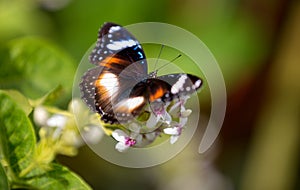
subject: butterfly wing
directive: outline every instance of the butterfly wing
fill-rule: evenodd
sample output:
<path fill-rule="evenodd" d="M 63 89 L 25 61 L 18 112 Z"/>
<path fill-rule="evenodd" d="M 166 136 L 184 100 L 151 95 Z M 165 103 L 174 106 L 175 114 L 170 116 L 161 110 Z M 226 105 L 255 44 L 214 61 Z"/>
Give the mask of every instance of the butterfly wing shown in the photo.
<path fill-rule="evenodd" d="M 128 105 L 127 111 L 134 109 L 132 105 L 141 106 L 146 103 L 138 101 L 138 103 L 129 105 L 129 95 L 134 85 L 147 76 L 147 64 L 144 52 L 140 44 L 127 30 L 119 25 L 112 23 L 105 23 L 99 32 L 97 42 L 95 47 L 89 57 L 90 62 L 98 66 L 91 69 L 85 73 L 80 84 L 80 88 L 82 93 L 82 98 L 91 109 L 92 110 L 97 112 L 101 115 L 101 119 L 105 122 L 114 123 L 118 123 L 115 114 L 114 108 L 117 103 L 126 101 L 122 106 Z M 126 112 L 125 114 L 131 114 Z"/>
<path fill-rule="evenodd" d="M 121 26 L 114 23 L 106 23 L 99 29 L 96 45 L 89 57 L 90 63 L 97 65 L 103 65 L 107 63 L 111 63 L 111 58 L 120 58 L 127 61 L 131 63 L 141 60 L 145 59 L 145 55 L 143 50 L 140 44 L 133 35 L 129 33 L 126 29 Z M 147 66 L 145 63 L 142 68 L 147 72 Z"/>
<path fill-rule="evenodd" d="M 117 103 L 115 107 L 114 106 L 114 111 L 116 115 L 117 120 L 121 123 L 126 123 L 141 113 L 142 109 L 146 104 L 156 100 L 160 98 L 166 93 L 171 90 L 171 85 L 170 85 L 164 81 L 154 78 L 147 78 L 135 84 L 133 88 L 132 87 L 129 94 L 129 98 L 123 100 Z"/>
<path fill-rule="evenodd" d="M 199 77 L 189 74 L 179 73 L 177 74 L 172 74 L 156 77 L 158 78 L 148 78 L 136 84 L 132 89 L 129 95 L 130 98 L 124 100 L 118 103 L 114 111 L 118 113 L 116 117 L 117 117 L 118 121 L 125 122 L 131 119 L 135 116 L 140 114 L 141 111 L 145 104 L 157 101 L 166 103 L 178 98 L 191 94 L 198 90 L 202 85 L 202 81 Z M 124 114 L 126 113 L 132 113 L 130 114 Z"/>
<path fill-rule="evenodd" d="M 160 98 L 164 102 L 173 100 L 175 98 L 180 98 L 178 97 L 189 95 L 193 93 L 199 89 L 202 85 L 203 84 L 202 79 L 194 75 L 182 73 L 178 73 L 176 74 L 163 75 L 156 78 L 162 81 L 163 81 L 169 85 L 169 89 L 164 91 L 164 94 L 160 96 L 156 96 L 157 98 L 156 99 Z"/>

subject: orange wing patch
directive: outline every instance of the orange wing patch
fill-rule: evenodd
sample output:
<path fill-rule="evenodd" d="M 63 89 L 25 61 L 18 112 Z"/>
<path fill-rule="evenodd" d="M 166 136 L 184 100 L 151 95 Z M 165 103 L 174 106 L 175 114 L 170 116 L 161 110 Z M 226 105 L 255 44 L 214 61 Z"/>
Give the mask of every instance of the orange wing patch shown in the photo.
<path fill-rule="evenodd" d="M 159 98 L 160 98 L 165 94 L 166 90 L 161 87 L 158 87 L 160 88 L 156 89 L 155 93 L 151 94 L 150 95 L 149 99 L 151 102 Z"/>
<path fill-rule="evenodd" d="M 131 63 L 123 59 L 115 57 L 110 56 L 104 59 L 104 60 L 100 62 L 100 66 L 106 67 L 111 69 L 115 67 L 115 65 L 118 65 L 127 66 Z"/>

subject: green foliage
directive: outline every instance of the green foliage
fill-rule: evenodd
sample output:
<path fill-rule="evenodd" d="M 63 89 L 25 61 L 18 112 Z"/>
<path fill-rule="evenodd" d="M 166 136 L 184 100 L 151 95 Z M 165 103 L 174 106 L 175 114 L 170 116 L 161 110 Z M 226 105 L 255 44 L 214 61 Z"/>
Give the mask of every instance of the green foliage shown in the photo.
<path fill-rule="evenodd" d="M 0 88 L 11 88 L 19 90 L 28 97 L 33 98 L 37 98 L 45 94 L 50 90 L 54 88 L 60 83 L 66 92 L 66 98 L 70 94 L 75 70 L 73 60 L 65 53 L 57 47 L 44 39 L 31 37 L 26 38 L 22 38 L 11 41 L 0 51 L 0 71 L 1 69 L 0 78 Z"/>
<path fill-rule="evenodd" d="M 4 94 L 1 90 L 0 95 L 0 117 L 1 143 L 5 159 L 9 164 L 14 174 L 18 174 L 29 166 L 33 160 L 33 156 L 35 152 L 35 143 L 36 141 L 33 128 L 31 123 L 29 119 L 23 110 L 5 93 Z"/>
<path fill-rule="evenodd" d="M 35 100 L 31 100 L 30 103 L 33 107 L 35 107 L 39 105 L 50 105 L 56 102 L 59 97 L 63 94 L 63 87 L 60 85 L 59 85 L 53 89 L 49 92 L 40 98 L 39 98 Z"/>
<path fill-rule="evenodd" d="M 25 113 L 27 116 L 31 113 L 32 109 L 32 107 L 27 98 L 24 96 L 19 92 L 15 90 L 5 90 L 7 91 L 3 91 L 1 92 L 5 93 L 12 98 Z"/>
<path fill-rule="evenodd" d="M 66 168 L 58 164 L 50 163 L 41 159 L 44 158 L 42 151 L 37 151 L 37 144 L 34 130 L 32 124 L 25 111 L 29 108 L 24 109 L 24 106 L 19 106 L 16 100 L 9 95 L 18 94 L 18 98 L 22 96 L 14 91 L 4 91 L 0 90 L 0 139 L 2 154 L 3 157 L 8 166 L 7 173 L 11 180 L 11 186 L 16 187 L 40 189 L 90 189 L 90 187 L 81 179 L 75 174 L 70 171 Z M 5 182 L 8 180 L 2 167 L 0 170 L 0 179 L 1 187 L 5 187 Z"/>
<path fill-rule="evenodd" d="M 49 19 L 46 14 L 43 13 L 39 8 L 37 4 L 38 2 L 34 0 L 28 0 L 24 1 L 16 0 L 0 0 L 0 44 L 5 41 L 12 38 L 23 35 L 33 35 L 31 34 L 40 35 L 44 35 L 48 33 L 52 30 L 52 26 Z"/>
<path fill-rule="evenodd" d="M 37 176 L 29 180 L 28 181 L 29 184 L 35 187 L 39 187 L 40 189 L 47 190 L 69 189 L 84 190 L 90 189 L 90 187 L 80 178 L 75 174 L 74 173 L 69 171 L 67 168 L 62 166 L 54 163 L 50 165 L 51 169 L 42 175 Z"/>
<path fill-rule="evenodd" d="M 3 167 L 2 166 L 0 162 L 0 186 L 2 190 L 8 190 L 9 188 L 8 184 L 8 180 L 5 172 Z"/>

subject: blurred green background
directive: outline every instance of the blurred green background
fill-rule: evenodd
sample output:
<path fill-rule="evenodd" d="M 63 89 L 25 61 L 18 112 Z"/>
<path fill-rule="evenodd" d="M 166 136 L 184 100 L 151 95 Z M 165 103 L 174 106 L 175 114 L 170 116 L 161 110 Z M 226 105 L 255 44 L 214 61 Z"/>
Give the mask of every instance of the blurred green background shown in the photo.
<path fill-rule="evenodd" d="M 199 128 L 191 143 L 177 156 L 165 164 L 145 169 L 129 169 L 113 165 L 100 158 L 86 146 L 80 149 L 78 156 L 72 158 L 60 156 L 58 160 L 79 174 L 95 189 L 112 190 L 116 189 L 175 190 L 179 189 L 198 190 L 293 190 L 300 189 L 300 87 L 300 2 L 291 0 L 188 0 L 184 1 L 174 0 L 130 1 L 114 0 L 107 1 L 99 0 L 0 0 L 0 88 L 17 88 L 29 97 L 38 97 L 60 83 L 66 87 L 65 104 L 71 97 L 71 89 L 75 70 L 85 52 L 95 41 L 99 27 L 105 22 L 113 22 L 123 25 L 149 21 L 170 23 L 188 30 L 198 36 L 209 48 L 216 58 L 223 72 L 227 88 L 228 104 L 225 121 L 217 142 L 209 151 L 201 155 L 197 152 L 204 127 Z M 49 49 L 42 53 L 50 56 L 39 59 L 40 65 L 26 66 L 26 59 L 31 60 L 30 55 L 38 51 L 46 43 Z M 210 97 L 199 94 L 203 108 L 201 113 L 204 124 L 210 112 Z M 9 55 L 19 55 L 18 49 L 26 49 L 22 61 L 17 64 L 9 64 Z M 49 52 L 53 54 L 63 54 L 64 60 L 52 59 Z M 17 42 L 22 37 L 26 37 L 23 45 Z M 25 44 L 36 44 L 31 47 Z M 57 66 L 61 62 L 65 62 L 61 66 Z M 48 64 L 53 62 L 54 67 Z"/>

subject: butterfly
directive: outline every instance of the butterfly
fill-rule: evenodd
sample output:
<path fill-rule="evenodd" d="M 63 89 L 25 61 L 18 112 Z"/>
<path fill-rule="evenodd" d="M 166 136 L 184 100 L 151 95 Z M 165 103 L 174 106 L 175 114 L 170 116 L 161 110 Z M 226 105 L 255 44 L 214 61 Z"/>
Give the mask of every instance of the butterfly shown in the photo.
<path fill-rule="evenodd" d="M 203 82 L 199 77 L 189 74 L 181 73 L 177 73 L 160 76 L 157 76 L 157 70 L 148 74 L 148 67 L 145 54 L 141 45 L 132 34 L 128 32 L 125 28 L 117 24 L 108 22 L 104 24 L 99 30 L 96 44 L 89 57 L 89 62 L 97 66 L 90 69 L 83 75 L 82 80 L 79 85 L 81 93 L 81 97 L 91 110 L 100 114 L 101 120 L 105 123 L 116 124 L 125 123 L 130 121 L 141 113 L 143 109 L 148 103 L 157 102 L 167 103 L 172 101 L 173 99 L 182 97 L 191 94 L 197 90 L 202 86 Z"/>

